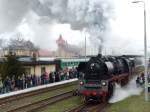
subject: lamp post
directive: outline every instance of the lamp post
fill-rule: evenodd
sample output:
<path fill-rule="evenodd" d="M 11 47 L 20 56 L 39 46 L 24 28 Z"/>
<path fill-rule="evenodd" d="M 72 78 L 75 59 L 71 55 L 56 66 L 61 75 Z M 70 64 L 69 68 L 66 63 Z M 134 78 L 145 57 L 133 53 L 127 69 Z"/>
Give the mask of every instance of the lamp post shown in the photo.
<path fill-rule="evenodd" d="M 147 103 L 148 100 L 148 81 L 147 78 L 148 76 L 147 72 L 148 74 L 147 69 L 147 44 L 146 31 L 146 13 L 145 2 L 143 1 L 134 1 L 131 3 L 143 3 L 144 7 L 144 70 L 145 68 L 144 73 L 145 84 L 144 89 L 144 98 Z"/>
<path fill-rule="evenodd" d="M 85 36 L 85 62 L 86 60 L 86 34 Z"/>

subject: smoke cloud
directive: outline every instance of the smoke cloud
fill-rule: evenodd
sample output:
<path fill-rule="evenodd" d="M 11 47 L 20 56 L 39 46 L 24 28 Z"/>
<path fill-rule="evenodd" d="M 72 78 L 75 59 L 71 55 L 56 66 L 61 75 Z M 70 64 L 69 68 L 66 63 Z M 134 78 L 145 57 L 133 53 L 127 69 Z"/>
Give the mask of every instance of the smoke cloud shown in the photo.
<path fill-rule="evenodd" d="M 113 103 L 118 102 L 125 99 L 126 98 L 130 96 L 136 95 L 140 95 L 140 93 L 141 93 L 143 89 L 141 87 L 137 87 L 135 79 L 136 81 L 136 78 L 135 78 L 132 80 L 131 80 L 127 86 L 122 88 L 121 87 L 120 85 L 116 84 L 115 89 L 113 96 L 109 101 L 109 103 Z"/>
<path fill-rule="evenodd" d="M 121 54 L 130 53 L 143 54 L 143 12 L 143 4 L 134 4 L 130 3 L 134 0 L 0 0 L 0 39 L 2 33 L 7 35 L 2 37 L 8 37 L 9 34 L 12 35 L 12 32 L 19 32 L 23 33 L 24 37 L 45 48 L 47 47 L 54 46 L 57 37 L 52 37 L 52 34 L 49 32 L 54 24 L 69 24 L 72 30 L 77 30 L 83 32 L 88 35 L 91 43 L 101 51 L 106 51 L 106 54 L 118 53 Z M 149 0 L 145 0 L 147 12 L 150 11 L 149 6 Z M 149 13 L 147 13 L 147 26 L 149 29 L 149 17 Z M 147 30 L 148 35 L 150 34 Z M 54 39 L 51 38 L 56 38 Z"/>
<path fill-rule="evenodd" d="M 40 8 L 33 8 L 36 13 L 41 17 L 45 17 L 40 19 L 45 21 L 43 22 L 54 21 L 60 23 L 66 23 L 70 24 L 72 29 L 75 30 L 84 30 L 90 34 L 91 41 L 93 42 L 94 39 L 94 43 L 98 44 L 102 46 L 102 44 L 104 40 L 104 34 L 107 28 L 108 23 L 112 16 L 112 0 L 110 3 L 110 0 L 84 0 L 80 1 L 68 0 L 54 0 L 48 1 L 50 0 L 45 0 L 39 1 L 35 0 L 33 4 L 38 4 L 38 7 Z"/>
<path fill-rule="evenodd" d="M 112 12 L 113 9 L 112 0 L 75 0 L 77 1 L 71 0 L 20 0 L 0 0 L 0 6 L 1 4 L 0 11 L 0 22 L 1 26 L 0 28 L 0 32 L 4 32 L 13 31 L 17 26 L 22 25 L 22 22 L 26 22 L 30 29 L 30 30 L 34 32 L 29 36 L 35 36 L 35 37 L 37 41 L 42 40 L 42 35 L 44 36 L 47 34 L 49 34 L 48 30 L 49 28 L 53 23 L 70 24 L 73 30 L 77 30 L 84 31 L 90 34 L 91 41 L 95 41 L 92 43 L 102 44 L 104 40 L 105 40 L 103 36 L 107 28 L 109 21 L 111 18 L 113 13 Z M 36 18 L 33 23 L 31 18 Z M 31 12 L 35 14 L 31 15 Z"/>
<path fill-rule="evenodd" d="M 16 26 L 18 26 L 21 21 L 27 12 L 29 8 L 29 1 L 27 0 L 0 0 L 0 33 L 8 31 L 10 31 L 14 30 Z"/>
<path fill-rule="evenodd" d="M 30 3 L 33 5 L 31 5 L 33 9 L 39 16 L 44 17 L 46 16 L 48 20 L 53 20 L 60 23 L 67 23 L 71 24 L 71 28 L 75 30 L 81 30 L 85 28 L 88 29 L 88 28 L 90 29 L 91 27 L 91 31 L 99 29 L 98 33 L 99 32 L 103 31 L 105 29 L 105 25 L 108 20 L 108 18 L 110 18 L 111 5 L 109 0 L 84 0 L 80 1 L 68 0 L 43 0 L 37 1 L 39 0 L 34 0 Z"/>

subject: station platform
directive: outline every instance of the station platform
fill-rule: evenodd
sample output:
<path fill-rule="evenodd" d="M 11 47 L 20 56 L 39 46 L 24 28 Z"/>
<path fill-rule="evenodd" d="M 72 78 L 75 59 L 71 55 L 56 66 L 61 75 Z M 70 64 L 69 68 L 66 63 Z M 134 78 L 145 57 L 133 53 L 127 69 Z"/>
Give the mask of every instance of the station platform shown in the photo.
<path fill-rule="evenodd" d="M 78 80 L 77 78 L 73 79 L 57 82 L 48 84 L 47 84 L 34 87 L 29 88 L 22 90 L 15 91 L 3 94 L 0 95 L 0 99 L 7 97 L 8 97 L 21 94 L 26 93 L 33 91 L 42 89 L 56 86 L 69 83 L 72 82 L 74 82 Z"/>

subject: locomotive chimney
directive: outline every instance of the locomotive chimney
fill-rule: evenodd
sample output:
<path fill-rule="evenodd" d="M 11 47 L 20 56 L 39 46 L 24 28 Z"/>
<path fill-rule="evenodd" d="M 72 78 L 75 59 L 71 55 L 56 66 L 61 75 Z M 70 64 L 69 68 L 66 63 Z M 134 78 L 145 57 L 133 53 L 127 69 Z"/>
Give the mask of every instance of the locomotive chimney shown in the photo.
<path fill-rule="evenodd" d="M 102 45 L 99 45 L 98 51 L 99 52 L 97 53 L 102 55 Z"/>
<path fill-rule="evenodd" d="M 98 57 L 101 58 L 102 56 L 102 54 L 98 54 Z"/>

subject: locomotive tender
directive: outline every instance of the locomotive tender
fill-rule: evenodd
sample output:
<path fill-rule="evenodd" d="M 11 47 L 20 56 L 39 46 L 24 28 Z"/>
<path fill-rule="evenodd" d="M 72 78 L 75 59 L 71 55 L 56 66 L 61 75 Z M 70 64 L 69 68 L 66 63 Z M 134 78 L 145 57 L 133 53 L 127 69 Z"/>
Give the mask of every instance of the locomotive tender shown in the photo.
<path fill-rule="evenodd" d="M 105 56 L 105 57 L 100 54 L 98 56 L 94 57 L 91 58 L 88 62 L 84 62 L 79 64 L 78 69 L 79 72 L 82 77 L 80 81 L 79 90 L 78 89 L 79 94 L 83 96 L 85 101 L 96 100 L 104 102 L 108 100 L 113 94 L 115 83 L 119 83 L 119 84 L 123 85 L 127 84 L 129 80 L 132 75 L 135 68 L 135 57 L 125 56 Z"/>

